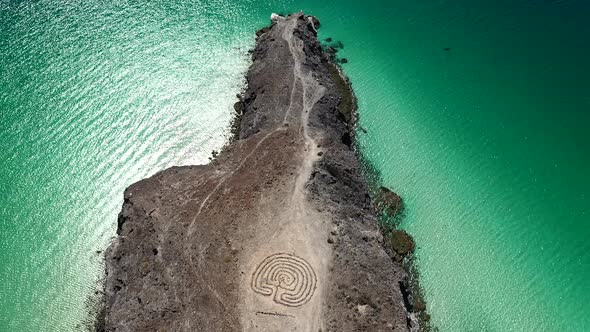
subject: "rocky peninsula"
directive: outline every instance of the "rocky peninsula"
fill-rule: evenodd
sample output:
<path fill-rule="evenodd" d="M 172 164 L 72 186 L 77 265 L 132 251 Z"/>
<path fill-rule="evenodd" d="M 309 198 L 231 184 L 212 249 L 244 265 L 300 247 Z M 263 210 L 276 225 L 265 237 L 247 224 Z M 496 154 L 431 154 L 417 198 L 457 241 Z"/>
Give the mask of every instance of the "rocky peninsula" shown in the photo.
<path fill-rule="evenodd" d="M 355 99 L 347 80 L 322 49 L 317 37 L 318 20 L 301 12 L 284 17 L 273 14 L 271 25 L 259 31 L 247 76 L 247 87 L 235 107 L 239 113 L 235 125 L 236 137 L 208 165 L 172 167 L 130 186 L 124 193 L 124 204 L 118 220 L 117 238 L 106 252 L 106 277 L 104 330 L 109 331 L 405 331 L 417 329 L 407 302 L 407 290 L 403 286 L 407 277 L 400 260 L 393 257 L 389 238 L 384 238 L 354 144 Z"/>

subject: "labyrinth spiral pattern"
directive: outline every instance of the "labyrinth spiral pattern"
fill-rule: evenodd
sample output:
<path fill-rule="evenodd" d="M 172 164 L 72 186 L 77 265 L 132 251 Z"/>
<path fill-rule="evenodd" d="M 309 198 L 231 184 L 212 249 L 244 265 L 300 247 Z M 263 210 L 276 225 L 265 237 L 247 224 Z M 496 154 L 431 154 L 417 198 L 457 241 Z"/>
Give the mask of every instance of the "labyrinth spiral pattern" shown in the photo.
<path fill-rule="evenodd" d="M 274 301 L 279 304 L 292 307 L 303 305 L 312 297 L 316 287 L 317 279 L 314 271 L 308 262 L 301 258 L 290 254 L 279 253 L 269 256 L 260 263 L 253 274 L 251 288 L 257 293 L 266 296 L 272 296 Z"/>

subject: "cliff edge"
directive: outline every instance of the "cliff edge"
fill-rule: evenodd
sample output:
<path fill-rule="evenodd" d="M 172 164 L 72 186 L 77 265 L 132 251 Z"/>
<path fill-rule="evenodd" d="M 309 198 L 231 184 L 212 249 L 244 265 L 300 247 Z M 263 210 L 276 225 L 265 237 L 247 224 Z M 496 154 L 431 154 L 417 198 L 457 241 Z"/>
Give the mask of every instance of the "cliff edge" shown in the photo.
<path fill-rule="evenodd" d="M 406 276 L 400 264 L 393 261 L 383 248 L 383 239 L 353 144 L 354 98 L 347 82 L 323 52 L 316 35 L 317 19 L 299 12 L 287 17 L 273 16 L 273 25 L 259 31 L 247 77 L 248 87 L 235 107 L 240 113 L 237 137 L 209 165 L 173 167 L 132 185 L 124 192 L 124 204 L 118 220 L 118 236 L 106 253 L 106 313 L 104 324 L 108 331 L 408 331 L 408 316 L 399 284 Z"/>

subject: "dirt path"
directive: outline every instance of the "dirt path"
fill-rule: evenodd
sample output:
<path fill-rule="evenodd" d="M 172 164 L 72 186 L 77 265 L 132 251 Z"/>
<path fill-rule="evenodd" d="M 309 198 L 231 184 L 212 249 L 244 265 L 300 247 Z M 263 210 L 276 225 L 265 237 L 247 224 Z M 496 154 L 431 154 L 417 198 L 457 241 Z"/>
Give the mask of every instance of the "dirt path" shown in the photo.
<path fill-rule="evenodd" d="M 330 218 L 321 214 L 310 205 L 306 196 L 305 186 L 311 174 L 313 164 L 318 158 L 319 148 L 308 132 L 308 121 L 309 113 L 315 104 L 323 95 L 325 88 L 319 85 L 309 72 L 302 70 L 303 52 L 303 42 L 292 34 L 297 21 L 293 19 L 277 23 L 285 25 L 282 36 L 287 43 L 294 61 L 291 99 L 283 121 L 283 126 L 297 127 L 303 138 L 301 156 L 291 196 L 286 205 L 274 211 L 261 211 L 259 244 L 253 246 L 242 268 L 244 274 L 241 283 L 243 298 L 241 309 L 242 326 L 249 331 L 318 331 L 322 326 L 322 305 L 324 290 L 324 281 L 327 277 L 330 254 L 330 248 L 326 242 Z"/>

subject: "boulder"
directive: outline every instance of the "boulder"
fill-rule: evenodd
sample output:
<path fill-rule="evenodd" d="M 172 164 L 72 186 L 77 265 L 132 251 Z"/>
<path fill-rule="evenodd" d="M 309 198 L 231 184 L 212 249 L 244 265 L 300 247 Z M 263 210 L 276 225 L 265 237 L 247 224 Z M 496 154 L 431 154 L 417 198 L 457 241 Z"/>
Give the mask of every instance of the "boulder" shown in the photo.
<path fill-rule="evenodd" d="M 320 27 L 320 23 L 319 18 L 318 20 L 315 16 L 311 16 L 312 21 L 316 30 L 317 29 Z"/>

